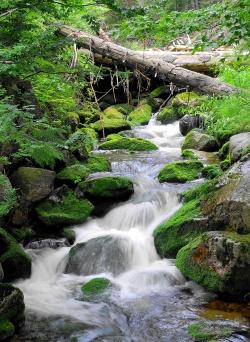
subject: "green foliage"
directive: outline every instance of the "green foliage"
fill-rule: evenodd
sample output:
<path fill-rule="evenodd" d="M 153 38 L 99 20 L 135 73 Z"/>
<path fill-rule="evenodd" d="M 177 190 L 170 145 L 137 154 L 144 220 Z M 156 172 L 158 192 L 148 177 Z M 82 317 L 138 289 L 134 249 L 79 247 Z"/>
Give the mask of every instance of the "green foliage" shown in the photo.
<path fill-rule="evenodd" d="M 184 182 L 191 181 L 197 178 L 201 172 L 203 168 L 203 164 L 201 162 L 191 160 L 193 161 L 185 161 L 173 162 L 166 165 L 159 173 L 158 178 L 160 182 Z"/>
<path fill-rule="evenodd" d="M 220 325 L 216 325 L 212 324 L 213 325 L 206 324 L 205 322 L 201 322 L 199 323 L 195 323 L 188 326 L 188 331 L 189 335 L 193 338 L 195 342 L 208 342 L 217 341 L 217 339 L 223 339 L 231 336 L 234 331 L 235 330 L 231 327 L 224 327 Z"/>
<path fill-rule="evenodd" d="M 0 340 L 5 340 L 10 337 L 14 334 L 15 328 L 13 324 L 8 320 L 4 318 L 0 318 Z"/>
<path fill-rule="evenodd" d="M 221 176 L 223 173 L 221 167 L 218 165 L 207 165 L 209 166 L 205 166 L 202 171 L 202 175 L 207 178 L 210 179 L 211 179 Z"/>
<path fill-rule="evenodd" d="M 111 282 L 109 279 L 105 278 L 94 278 L 83 285 L 81 288 L 82 291 L 85 296 L 92 296 L 100 294 L 107 290 L 107 289 L 111 287 Z"/>
<path fill-rule="evenodd" d="M 188 159 L 192 159 L 197 160 L 198 158 L 198 157 L 192 150 L 186 149 L 184 150 L 182 150 L 181 156 L 183 157 L 181 158 Z"/>
<path fill-rule="evenodd" d="M 0 218 L 7 215 L 14 208 L 17 203 L 17 201 L 16 190 L 12 188 L 8 179 L 5 175 L 1 174 L 0 175 Z"/>

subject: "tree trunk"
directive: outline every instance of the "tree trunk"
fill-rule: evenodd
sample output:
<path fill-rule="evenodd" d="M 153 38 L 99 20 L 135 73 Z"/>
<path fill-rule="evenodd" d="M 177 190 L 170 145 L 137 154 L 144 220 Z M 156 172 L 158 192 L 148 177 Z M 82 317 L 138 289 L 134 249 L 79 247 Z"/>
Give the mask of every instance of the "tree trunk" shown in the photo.
<path fill-rule="evenodd" d="M 175 84 L 175 85 L 183 87 L 188 87 L 193 90 L 206 94 L 218 94 L 222 95 L 231 94 L 237 92 L 237 89 L 217 79 L 189 70 L 168 62 L 161 58 L 156 54 L 156 56 L 152 56 L 152 51 L 148 54 L 141 51 L 139 52 L 127 49 L 119 45 L 104 40 L 68 26 L 61 26 L 59 29 L 59 33 L 64 36 L 71 38 L 76 42 L 78 46 L 88 49 L 94 54 L 110 59 L 117 64 L 121 64 L 133 70 L 137 69 L 144 73 Z"/>

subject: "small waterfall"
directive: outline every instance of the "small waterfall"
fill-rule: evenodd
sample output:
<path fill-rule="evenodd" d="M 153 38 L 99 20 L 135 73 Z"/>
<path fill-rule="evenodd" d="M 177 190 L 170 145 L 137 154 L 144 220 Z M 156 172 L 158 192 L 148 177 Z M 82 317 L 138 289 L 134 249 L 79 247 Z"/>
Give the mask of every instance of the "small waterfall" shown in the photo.
<path fill-rule="evenodd" d="M 130 200 L 117 206 L 102 218 L 90 220 L 84 224 L 75 227 L 76 237 L 75 245 L 86 242 L 86 246 L 90 245 L 93 254 L 83 255 L 82 264 L 80 268 L 85 270 L 85 274 L 76 275 L 63 273 L 67 263 L 70 247 L 62 247 L 57 249 L 47 248 L 30 250 L 33 261 L 32 273 L 31 278 L 17 283 L 18 287 L 24 292 L 26 308 L 45 316 L 56 315 L 70 316 L 89 324 L 102 325 L 107 325 L 110 318 L 103 314 L 103 304 L 80 301 L 80 286 L 87 280 L 99 273 L 108 277 L 116 284 L 122 297 L 144 293 L 164 291 L 186 282 L 171 260 L 160 260 L 156 252 L 152 234 L 157 225 L 174 213 L 180 206 L 176 191 L 172 188 L 165 187 L 158 182 L 155 176 L 165 162 L 165 158 L 170 161 L 179 157 L 182 138 L 179 133 L 178 122 L 164 126 L 158 124 L 154 115 L 148 126 L 138 128 L 134 130 L 135 135 L 139 137 L 146 134 L 152 142 L 158 145 L 159 150 L 147 154 L 143 153 L 137 153 L 130 155 L 126 162 L 129 167 L 130 173 L 124 165 L 125 161 L 115 161 L 112 165 L 113 171 L 131 177 L 134 183 L 135 192 Z M 112 251 L 115 244 L 116 255 L 121 253 L 124 262 L 120 270 L 113 272 L 112 259 L 117 257 Z M 110 246 L 105 249 L 105 242 L 102 246 L 102 241 L 106 241 L 109 236 Z"/>

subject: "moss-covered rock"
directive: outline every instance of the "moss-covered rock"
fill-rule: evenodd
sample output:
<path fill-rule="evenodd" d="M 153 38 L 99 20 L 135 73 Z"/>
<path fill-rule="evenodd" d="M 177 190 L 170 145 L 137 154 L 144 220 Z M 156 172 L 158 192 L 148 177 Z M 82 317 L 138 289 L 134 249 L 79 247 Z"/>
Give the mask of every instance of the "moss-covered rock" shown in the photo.
<path fill-rule="evenodd" d="M 72 165 L 65 168 L 58 173 L 56 177 L 59 181 L 60 180 L 69 185 L 78 183 L 86 178 L 89 174 L 89 169 L 85 166 L 87 165 L 79 164 L 74 164 L 76 165 Z"/>
<path fill-rule="evenodd" d="M 229 147 L 232 158 L 232 159 L 234 162 L 240 159 L 245 149 L 249 146 L 250 146 L 250 132 L 244 132 L 246 133 L 242 133 L 231 136 L 229 142 Z"/>
<path fill-rule="evenodd" d="M 139 103 L 136 109 L 129 114 L 129 121 L 130 121 L 132 126 L 142 125 L 146 125 L 150 120 L 152 115 L 152 108 L 149 104 L 142 102 L 143 103 Z"/>
<path fill-rule="evenodd" d="M 81 288 L 82 292 L 85 296 L 90 297 L 101 294 L 111 287 L 112 284 L 110 280 L 106 278 L 95 278 L 85 283 Z"/>
<path fill-rule="evenodd" d="M 133 184 L 131 180 L 125 177 L 115 177 L 107 176 L 109 177 L 104 177 L 91 179 L 81 183 L 81 189 L 83 190 L 87 197 L 94 201 L 97 200 L 108 199 L 114 201 L 121 200 L 125 200 L 129 198 L 133 192 Z"/>
<path fill-rule="evenodd" d="M 25 201 L 31 202 L 33 203 L 39 201 L 43 199 L 50 194 L 53 189 L 56 172 L 48 170 L 39 168 L 27 167 L 19 167 L 13 174 L 11 177 L 12 184 L 19 190 L 21 195 Z"/>
<path fill-rule="evenodd" d="M 99 136 L 102 136 L 104 130 L 106 135 L 107 134 L 116 133 L 124 130 L 128 130 L 132 128 L 131 127 L 129 123 L 125 119 L 117 118 L 113 119 L 105 117 L 103 117 L 102 120 L 98 120 L 98 121 L 92 124 L 91 123 L 91 128 L 93 128 L 97 133 L 98 131 Z"/>
<path fill-rule="evenodd" d="M 150 97 L 155 98 L 161 97 L 161 96 L 166 94 L 169 90 L 169 88 L 164 85 L 163 85 L 161 86 L 160 86 L 156 88 L 152 91 L 150 93 Z"/>
<path fill-rule="evenodd" d="M 95 103 L 87 103 L 77 113 L 79 117 L 81 122 L 87 124 L 93 123 L 100 119 L 100 117 L 102 114 L 102 112 L 97 108 Z"/>
<path fill-rule="evenodd" d="M 9 284 L 0 284 L 0 339 L 1 341 L 12 336 L 16 329 L 20 328 L 24 323 L 24 308 L 25 310 L 23 295 L 21 291 L 13 286 Z"/>
<path fill-rule="evenodd" d="M 120 149 L 132 151 L 146 151 L 157 150 L 158 148 L 156 145 L 149 141 L 144 139 L 136 138 L 123 138 L 121 139 L 117 139 L 109 141 L 102 143 L 99 147 L 99 149 L 106 150 L 118 150 Z"/>
<path fill-rule="evenodd" d="M 237 331 L 237 327 L 233 328 L 232 326 L 227 326 L 216 323 L 198 322 L 200 323 L 195 323 L 188 326 L 188 332 L 189 334 L 195 342 L 215 342 L 222 339 L 224 340 L 225 338 L 230 337 L 233 333 Z"/>
<path fill-rule="evenodd" d="M 194 92 L 183 92 L 178 94 L 173 98 L 172 102 L 172 106 L 178 110 L 176 111 L 179 111 L 184 108 L 189 107 L 193 107 L 197 106 L 201 103 L 202 99 L 200 95 Z"/>
<path fill-rule="evenodd" d="M 111 164 L 108 159 L 102 156 L 93 156 L 89 157 L 85 164 L 90 173 L 101 172 L 107 172 L 111 171 Z"/>
<path fill-rule="evenodd" d="M 80 122 L 80 119 L 78 114 L 74 112 L 71 112 L 67 113 L 65 120 L 66 124 L 68 124 L 71 128 L 74 131 L 78 126 Z"/>
<path fill-rule="evenodd" d="M 124 137 L 120 134 L 111 134 L 106 137 L 106 141 L 107 141 L 115 140 L 120 139 Z"/>
<path fill-rule="evenodd" d="M 93 205 L 86 199 L 79 199 L 73 191 L 64 191 L 59 195 L 53 195 L 39 204 L 35 209 L 37 215 L 41 222 L 42 222 L 47 226 L 58 226 L 65 225 L 63 226 L 78 224 L 83 223 L 90 215 L 93 210 Z"/>
<path fill-rule="evenodd" d="M 222 293 L 237 297 L 245 294 L 249 292 L 250 280 L 250 235 L 240 235 L 230 232 L 220 232 L 208 232 L 198 237 L 180 250 L 177 255 L 176 261 L 176 265 L 185 276 L 203 286 L 210 291 Z"/>
<path fill-rule="evenodd" d="M 194 151 L 189 149 L 184 149 L 186 150 L 182 150 L 181 156 L 183 157 L 181 158 L 187 159 L 191 159 L 195 160 L 199 159 L 195 152 Z"/>
<path fill-rule="evenodd" d="M 70 245 L 73 245 L 75 241 L 76 237 L 76 234 L 74 230 L 69 228 L 64 228 L 62 234 L 62 235 L 67 241 Z"/>
<path fill-rule="evenodd" d="M 126 103 L 121 103 L 123 104 L 117 104 L 110 107 L 113 108 L 114 108 L 124 115 L 128 115 L 133 111 L 134 107 L 130 104 Z"/>
<path fill-rule="evenodd" d="M 0 220 L 5 216 L 9 214 L 12 209 L 16 206 L 17 202 L 16 193 L 11 184 L 8 178 L 8 177 L 3 174 L 0 174 Z"/>
<path fill-rule="evenodd" d="M 181 183 L 194 180 L 194 179 L 198 178 L 203 168 L 203 164 L 201 162 L 192 160 L 190 161 L 182 161 L 174 162 L 170 163 L 165 166 L 161 170 L 158 175 L 158 178 L 160 182 L 181 182 Z"/>
<path fill-rule="evenodd" d="M 26 278 L 30 276 L 31 272 L 31 260 L 30 258 L 19 245 L 15 239 L 3 229 L 0 227 L 0 262 L 2 266 L 4 273 L 4 282 L 10 282 L 20 278 Z"/>
<path fill-rule="evenodd" d="M 170 106 L 166 106 L 161 110 L 157 116 L 157 120 L 159 121 L 163 124 L 168 124 L 177 120 L 183 115 L 177 112 Z"/>
<path fill-rule="evenodd" d="M 215 138 L 207 134 L 200 131 L 201 130 L 192 129 L 186 136 L 184 142 L 182 146 L 182 150 L 189 149 L 193 149 L 201 151 L 206 151 L 210 152 L 218 150 L 218 146 L 216 141 Z"/>
<path fill-rule="evenodd" d="M 202 174 L 205 178 L 210 179 L 216 178 L 221 176 L 223 173 L 222 169 L 221 169 L 220 165 L 208 165 L 204 167 L 202 171 Z"/>

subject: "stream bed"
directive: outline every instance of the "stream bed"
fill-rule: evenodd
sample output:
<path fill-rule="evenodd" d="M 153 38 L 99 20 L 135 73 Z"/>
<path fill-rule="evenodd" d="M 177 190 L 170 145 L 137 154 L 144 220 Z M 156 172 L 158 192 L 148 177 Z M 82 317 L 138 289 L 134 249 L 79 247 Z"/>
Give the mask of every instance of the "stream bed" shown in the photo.
<path fill-rule="evenodd" d="M 194 283 L 186 280 L 175 266 L 175 261 L 168 259 L 161 260 L 156 252 L 152 234 L 157 225 L 172 215 L 181 205 L 178 194 L 201 180 L 185 184 L 160 184 L 156 177 L 162 166 L 169 162 L 180 159 L 182 137 L 179 132 L 179 124 L 159 125 L 153 117 L 147 126 L 137 128 L 127 134 L 148 139 L 159 147 L 159 151 L 130 153 L 122 151 L 98 151 L 98 154 L 104 154 L 112 162 L 112 172 L 104 175 L 112 174 L 130 177 L 134 184 L 135 192 L 131 199 L 116 206 L 103 217 L 89 219 L 86 223 L 74 227 L 76 234 L 75 244 L 85 242 L 95 238 L 96 244 L 93 248 L 98 252 L 91 254 L 82 262 L 89 276 L 81 276 L 64 273 L 70 247 L 32 249 L 28 250 L 33 260 L 31 278 L 15 284 L 24 292 L 26 308 L 26 323 L 15 341 L 36 342 L 48 341 L 62 342 L 66 341 L 79 342 L 99 341 L 108 342 L 124 342 L 128 341 L 143 342 L 180 342 L 193 341 L 188 334 L 188 326 L 201 320 L 214 324 L 236 327 L 239 332 L 231 337 L 220 341 L 249 341 L 240 331 L 247 329 L 249 322 L 244 314 L 240 314 L 240 308 L 231 310 L 231 315 L 226 315 L 227 309 L 223 305 L 215 307 L 205 305 L 216 297 Z M 83 283 L 98 276 L 111 279 L 114 285 L 110 290 L 92 300 L 83 299 L 80 289 Z M 99 269 L 106 270 L 100 274 Z"/>

